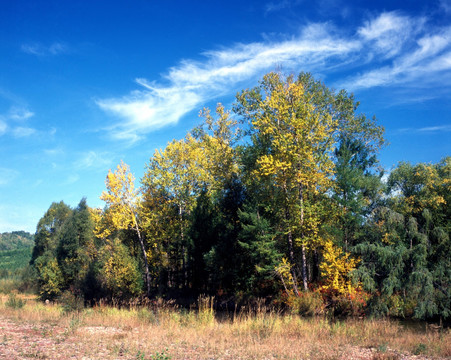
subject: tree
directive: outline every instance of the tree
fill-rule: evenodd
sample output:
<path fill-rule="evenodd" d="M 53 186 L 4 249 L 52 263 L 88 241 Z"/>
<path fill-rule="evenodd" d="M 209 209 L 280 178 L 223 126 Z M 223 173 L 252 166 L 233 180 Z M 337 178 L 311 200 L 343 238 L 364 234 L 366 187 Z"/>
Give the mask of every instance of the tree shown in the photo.
<path fill-rule="evenodd" d="M 156 151 L 150 160 L 142 180 L 145 205 L 154 207 L 148 207 L 144 210 L 148 219 L 146 219 L 146 230 L 154 234 L 171 231 L 175 237 L 168 245 L 166 251 L 171 258 L 172 268 L 170 276 L 177 275 L 185 289 L 188 285 L 188 244 L 187 233 L 189 222 L 189 217 L 195 206 L 197 197 L 204 188 L 211 189 L 210 185 L 213 180 L 209 168 L 205 147 L 189 133 L 183 140 L 170 142 L 164 150 Z M 154 206 L 155 201 L 154 197 L 158 197 L 165 205 Z M 156 226 L 155 221 L 165 217 L 165 222 Z M 158 208 L 165 211 L 165 215 L 153 211 Z"/>
<path fill-rule="evenodd" d="M 272 295 L 275 290 L 274 283 L 275 270 L 282 261 L 282 256 L 281 249 L 278 248 L 278 244 L 275 240 L 278 235 L 276 231 L 271 226 L 270 221 L 262 216 L 259 211 L 254 209 L 250 204 L 246 204 L 238 213 L 242 229 L 239 234 L 238 239 L 238 244 L 242 248 L 244 272 L 243 276 L 244 290 L 256 296 L 265 296 Z"/>
<path fill-rule="evenodd" d="M 60 235 L 57 250 L 57 257 L 58 263 L 64 278 L 65 288 L 73 288 L 75 292 L 83 293 L 83 283 L 88 272 L 90 265 L 95 259 L 97 252 L 94 233 L 94 222 L 84 197 L 72 212 L 64 224 Z"/>
<path fill-rule="evenodd" d="M 210 184 L 211 190 L 221 191 L 226 184 L 230 184 L 237 176 L 239 172 L 237 153 L 235 145 L 239 139 L 240 135 L 239 129 L 237 129 L 237 121 L 232 117 L 230 112 L 225 110 L 223 105 L 218 103 L 216 109 L 216 117 L 212 116 L 210 109 L 205 108 L 200 112 L 200 116 L 205 120 L 198 128 L 194 129 L 193 134 L 198 140 L 200 145 L 204 150 L 204 155 L 207 160 L 205 164 L 210 175 Z"/>
<path fill-rule="evenodd" d="M 217 210 L 206 190 L 203 190 L 196 200 L 196 205 L 193 210 L 190 219 L 190 225 L 188 234 L 190 239 L 189 248 L 190 259 L 191 279 L 192 288 L 195 295 L 206 294 L 212 290 L 212 286 L 217 286 L 217 277 L 218 271 L 208 271 L 207 264 L 209 260 L 216 257 L 211 255 L 214 250 L 218 240 L 217 232 L 218 218 Z"/>
<path fill-rule="evenodd" d="M 97 276 L 102 287 L 109 296 L 116 298 L 127 298 L 139 295 L 142 287 L 142 280 L 139 271 L 137 261 L 130 254 L 129 250 L 117 237 L 106 242 L 99 250 L 99 255 L 98 272 Z"/>
<path fill-rule="evenodd" d="M 39 221 L 36 229 L 35 240 L 35 244 L 33 248 L 32 257 L 29 264 L 36 270 L 38 290 L 41 299 L 53 299 L 60 295 L 64 285 L 64 279 L 57 260 L 57 251 L 62 231 L 67 220 L 72 215 L 72 209 L 62 201 L 58 203 L 52 203 L 47 211 Z"/>
<path fill-rule="evenodd" d="M 376 125 L 376 119 L 369 120 L 365 115 L 355 113 L 359 104 L 343 90 L 335 93 L 309 74 L 301 73 L 296 79 L 292 76 L 285 78 L 279 74 L 272 73 L 265 75 L 259 87 L 244 91 L 238 95 L 235 110 L 248 124 L 248 135 L 252 141 L 253 150 L 246 152 L 245 164 L 250 168 L 248 179 L 253 177 L 263 184 L 271 195 L 266 197 L 267 205 L 276 198 L 276 208 L 280 213 L 271 215 L 282 225 L 280 230 L 285 234 L 287 246 L 286 259 L 283 268 L 289 267 L 293 285 L 293 292 L 298 295 L 297 280 L 298 275 L 297 268 L 300 263 L 303 288 L 307 290 L 309 281 L 317 271 L 319 259 L 318 251 L 326 252 L 333 248 L 326 246 L 329 237 L 323 224 L 334 216 L 335 208 L 329 198 L 333 185 L 335 167 L 333 150 L 340 144 L 344 144 L 346 139 L 355 139 L 365 151 L 371 155 L 375 154 L 383 143 L 383 128 Z M 313 268 L 308 265 L 309 255 Z"/>
<path fill-rule="evenodd" d="M 365 240 L 358 242 L 353 251 L 363 259 L 355 274 L 361 281 L 366 290 L 377 295 L 372 298 L 370 305 L 372 312 L 400 316 L 423 318 L 442 317 L 449 318 L 451 314 L 451 277 L 449 253 L 451 249 L 451 243 L 449 238 L 450 220 L 442 215 L 447 213 L 450 187 L 450 161 L 448 157 L 437 164 L 413 164 L 402 162 L 391 173 L 388 180 L 389 195 L 386 206 L 380 206 L 373 211 L 366 225 Z"/>
<path fill-rule="evenodd" d="M 383 172 L 375 173 L 374 168 L 377 163 L 376 154 L 371 154 L 370 150 L 363 144 L 361 140 L 348 138 L 341 138 L 339 146 L 335 151 L 335 165 L 334 186 L 332 189 L 332 198 L 337 206 L 337 212 L 335 220 L 331 226 L 331 231 L 338 239 L 338 243 L 344 247 L 345 251 L 349 251 L 360 235 L 365 219 L 377 205 L 378 206 L 384 190 L 381 180 Z"/>
<path fill-rule="evenodd" d="M 61 294 L 63 288 L 64 282 L 63 275 L 58 265 L 57 259 L 49 253 L 45 253 L 44 255 L 40 256 L 35 260 L 34 265 L 37 272 L 38 279 L 38 285 L 39 297 L 43 300 L 53 300 Z"/>
<path fill-rule="evenodd" d="M 388 180 L 388 187 L 392 194 L 390 204 L 392 208 L 402 214 L 405 219 L 405 230 L 404 242 L 409 251 L 406 267 L 409 271 L 406 275 L 409 294 L 415 301 L 414 315 L 419 318 L 429 317 L 437 315 L 447 318 L 451 316 L 451 290 L 450 286 L 451 278 L 449 252 L 451 245 L 449 236 L 451 225 L 449 214 L 449 207 L 451 184 L 451 157 L 447 157 L 437 164 L 425 164 L 421 163 L 414 165 L 402 161 L 391 173 Z"/>
<path fill-rule="evenodd" d="M 273 183 L 280 191 L 280 207 L 284 213 L 284 226 L 288 244 L 288 258 L 291 265 L 294 292 L 298 295 L 295 253 L 295 247 L 300 246 L 302 257 L 302 278 L 304 290 L 308 290 L 306 248 L 313 247 L 319 236 L 319 218 L 310 210 L 314 205 L 311 198 L 327 191 L 331 185 L 331 176 L 333 169 L 333 163 L 330 156 L 334 144 L 331 138 L 338 125 L 329 112 L 319 111 L 312 100 L 313 94 L 306 93 L 302 82 L 296 81 L 291 77 L 284 79 L 278 74 L 270 73 L 264 77 L 260 87 L 251 91 L 244 91 L 238 98 L 239 104 L 238 111 L 250 120 L 254 130 L 253 139 L 255 145 L 264 144 L 266 148 L 256 160 L 254 175 L 260 178 L 270 177 Z"/>
<path fill-rule="evenodd" d="M 132 229 L 136 233 L 141 249 L 143 262 L 147 296 L 150 296 L 151 291 L 150 274 L 148 260 L 143 236 L 139 225 L 141 205 L 139 191 L 134 189 L 134 177 L 127 164 L 121 161 L 115 172 L 109 171 L 106 180 L 107 191 L 103 192 L 100 198 L 105 201 L 108 207 L 107 211 L 109 218 L 116 229 Z"/>
<path fill-rule="evenodd" d="M 61 230 L 65 222 L 72 212 L 72 209 L 62 201 L 58 203 L 52 203 L 42 218 L 38 222 L 35 235 L 35 243 L 30 264 L 33 265 L 37 258 L 48 252 L 52 253 L 54 256 L 57 247 Z"/>

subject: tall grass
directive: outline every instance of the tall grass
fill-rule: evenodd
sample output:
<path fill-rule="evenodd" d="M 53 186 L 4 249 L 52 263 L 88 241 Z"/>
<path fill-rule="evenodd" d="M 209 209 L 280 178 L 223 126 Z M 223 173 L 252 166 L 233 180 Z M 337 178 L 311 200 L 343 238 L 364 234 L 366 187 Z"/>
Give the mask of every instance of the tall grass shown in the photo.
<path fill-rule="evenodd" d="M 205 359 L 209 358 L 222 359 L 304 358 L 323 359 L 346 358 L 346 354 L 356 349 L 371 349 L 374 359 L 401 358 L 395 354 L 405 353 L 447 357 L 451 356 L 451 334 L 449 330 L 420 332 L 409 329 L 394 321 L 384 320 L 356 320 L 331 321 L 323 317 L 303 318 L 295 314 L 283 314 L 268 308 L 261 302 L 239 311 L 232 317 L 218 320 L 213 308 L 213 298 L 199 297 L 196 309 L 188 310 L 179 308 L 172 303 L 160 302 L 158 306 L 131 306 L 121 309 L 102 304 L 73 313 L 67 313 L 61 304 L 44 304 L 28 298 L 21 309 L 7 306 L 8 296 L 0 296 L 0 316 L 17 321 L 24 321 L 39 327 L 51 325 L 60 329 L 66 338 L 82 346 L 85 356 L 96 358 L 95 353 L 102 353 L 104 359 L 122 357 L 136 360 L 138 354 L 146 360 L 163 353 L 169 359 Z"/>

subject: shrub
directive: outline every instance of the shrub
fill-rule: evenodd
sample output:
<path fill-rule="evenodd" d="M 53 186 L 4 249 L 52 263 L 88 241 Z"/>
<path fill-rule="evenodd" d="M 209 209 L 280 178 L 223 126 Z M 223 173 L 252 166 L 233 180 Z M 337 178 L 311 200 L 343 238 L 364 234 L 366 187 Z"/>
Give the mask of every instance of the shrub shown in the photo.
<path fill-rule="evenodd" d="M 62 295 L 60 296 L 59 301 L 62 305 L 63 311 L 67 313 L 76 311 L 77 312 L 81 312 L 84 308 L 84 300 L 79 296 L 75 295 L 71 292 L 69 290 L 65 291 L 64 291 Z"/>
<path fill-rule="evenodd" d="M 420 355 L 425 353 L 427 348 L 425 343 L 418 343 L 415 347 L 413 351 L 414 355 Z"/>
<path fill-rule="evenodd" d="M 8 299 L 6 303 L 6 306 L 11 308 L 18 309 L 23 308 L 26 302 L 24 300 L 17 296 L 15 292 L 11 292 L 8 297 Z"/>
<path fill-rule="evenodd" d="M 284 293 L 281 297 L 281 301 L 290 308 L 293 313 L 298 314 L 304 316 L 313 316 L 323 314 L 325 309 L 323 299 L 320 293 L 316 291 L 310 291 L 308 292 L 301 292 L 298 297 L 292 292 L 288 293 Z"/>
<path fill-rule="evenodd" d="M 345 294 L 341 294 L 335 291 L 329 289 L 325 291 L 323 289 L 322 294 L 324 301 L 327 305 L 329 314 L 333 316 L 352 316 L 350 317 L 364 316 L 370 295 L 361 289 L 357 288 L 353 292 Z"/>

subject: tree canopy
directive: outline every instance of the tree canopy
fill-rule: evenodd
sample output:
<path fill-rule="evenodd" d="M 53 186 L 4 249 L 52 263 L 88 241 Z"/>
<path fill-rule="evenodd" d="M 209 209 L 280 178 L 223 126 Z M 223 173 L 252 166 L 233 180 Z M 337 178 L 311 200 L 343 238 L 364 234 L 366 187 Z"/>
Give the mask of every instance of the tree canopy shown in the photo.
<path fill-rule="evenodd" d="M 207 108 L 199 112 L 203 122 L 182 139 L 169 142 L 166 147 L 155 151 L 145 166 L 145 172 L 138 187 L 129 166 L 122 162 L 106 176 L 106 189 L 101 196 L 106 208 L 89 209 L 84 198 L 74 210 L 62 202 L 53 203 L 38 223 L 31 262 L 41 298 L 56 298 L 69 291 L 90 301 L 102 298 L 128 298 L 142 295 L 194 300 L 199 294 L 211 294 L 223 304 L 263 297 L 307 315 L 327 311 L 343 314 L 374 314 L 422 318 L 451 318 L 450 226 L 451 160 L 447 157 L 437 164 L 413 164 L 401 162 L 389 174 L 386 181 L 377 160 L 378 152 L 385 143 L 383 131 L 376 118 L 358 112 L 359 103 L 344 90 L 335 92 L 305 72 L 296 77 L 269 72 L 257 86 L 239 93 L 230 112 L 219 103 L 214 114 Z"/>

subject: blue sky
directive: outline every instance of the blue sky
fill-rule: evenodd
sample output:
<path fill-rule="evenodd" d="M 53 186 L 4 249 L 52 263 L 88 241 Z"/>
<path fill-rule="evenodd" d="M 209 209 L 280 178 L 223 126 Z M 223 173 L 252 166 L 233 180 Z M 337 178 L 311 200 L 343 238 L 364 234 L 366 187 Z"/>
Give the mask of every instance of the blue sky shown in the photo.
<path fill-rule="evenodd" d="M 255 85 L 264 73 L 280 68 L 285 73 L 308 71 L 328 86 L 337 89 L 345 88 L 361 102 L 360 111 L 370 116 L 375 115 L 386 129 L 386 137 L 391 144 L 380 153 L 381 164 L 388 170 L 400 161 L 421 162 L 437 162 L 451 151 L 451 0 L 412 1 L 342 1 L 338 0 L 206 1 L 145 0 L 117 1 L 28 1 L 0 1 L 0 232 L 18 230 L 34 232 L 37 222 L 53 201 L 63 201 L 75 207 L 83 196 L 90 206 L 103 207 L 99 199 L 107 172 L 122 160 L 129 164 L 138 179 L 143 175 L 146 163 L 157 148 L 163 148 L 173 138 L 179 139 L 200 122 L 198 113 L 201 108 L 221 102 L 230 107 L 238 90 Z"/>

